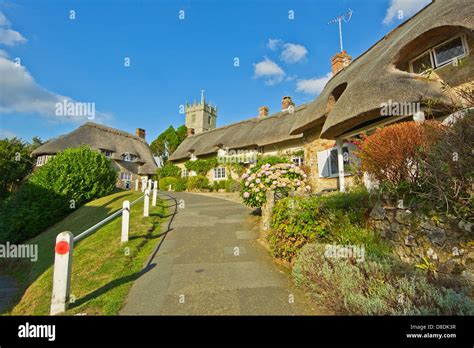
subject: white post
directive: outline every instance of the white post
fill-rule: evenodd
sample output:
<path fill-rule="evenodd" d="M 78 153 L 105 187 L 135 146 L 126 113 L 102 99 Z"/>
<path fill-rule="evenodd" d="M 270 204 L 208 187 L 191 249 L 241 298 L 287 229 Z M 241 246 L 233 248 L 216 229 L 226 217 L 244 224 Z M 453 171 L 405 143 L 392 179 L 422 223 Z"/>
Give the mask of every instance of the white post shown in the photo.
<path fill-rule="evenodd" d="M 130 211 L 130 203 L 127 199 L 123 202 L 122 219 L 122 225 L 121 242 L 127 242 L 129 239 L 129 231 Z"/>
<path fill-rule="evenodd" d="M 138 191 L 139 187 L 139 182 L 138 177 L 135 181 L 135 190 Z"/>
<path fill-rule="evenodd" d="M 143 215 L 144 217 L 148 217 L 149 215 L 149 196 L 150 192 L 147 188 L 145 191 L 144 202 L 144 210 Z"/>
<path fill-rule="evenodd" d="M 155 185 L 153 189 L 152 205 L 152 206 L 156 206 L 157 200 L 157 191 L 156 182 L 155 180 Z"/>
<path fill-rule="evenodd" d="M 141 187 L 142 192 L 145 192 L 146 186 L 146 179 L 142 178 Z"/>
<path fill-rule="evenodd" d="M 70 295 L 70 288 L 72 265 L 72 255 L 73 251 L 74 237 L 72 233 L 68 231 L 64 231 L 57 235 L 55 247 L 55 256 L 53 280 L 53 286 L 50 313 L 52 316 L 66 311 L 69 303 Z"/>
<path fill-rule="evenodd" d="M 151 192 L 152 187 L 151 189 L 152 184 L 152 180 L 150 178 L 148 181 L 148 191 L 149 189 Z"/>
<path fill-rule="evenodd" d="M 340 192 L 345 192 L 345 185 L 344 166 L 343 145 L 343 139 L 336 139 L 338 166 L 339 182 L 339 186 Z"/>

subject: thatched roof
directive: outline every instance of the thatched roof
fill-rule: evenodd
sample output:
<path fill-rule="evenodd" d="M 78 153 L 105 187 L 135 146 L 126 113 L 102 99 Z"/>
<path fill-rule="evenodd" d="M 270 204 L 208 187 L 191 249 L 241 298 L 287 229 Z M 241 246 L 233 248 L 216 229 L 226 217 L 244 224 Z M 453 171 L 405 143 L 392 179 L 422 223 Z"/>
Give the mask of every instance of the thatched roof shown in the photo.
<path fill-rule="evenodd" d="M 380 117 L 380 107 L 382 103 L 387 103 L 389 99 L 399 102 L 417 102 L 433 98 L 440 98 L 447 101 L 442 92 L 440 83 L 405 71 L 407 57 L 416 57 L 432 45 L 437 43 L 450 32 L 456 33 L 463 30 L 471 40 L 474 20 L 474 0 L 455 0 L 443 1 L 437 0 L 388 34 L 331 79 L 327 84 L 322 92 L 313 102 L 309 104 L 306 110 L 296 121 L 291 130 L 291 134 L 297 134 L 324 122 L 321 134 L 321 138 L 333 138 L 357 126 Z M 330 95 L 343 91 L 336 103 L 332 103 Z M 472 81 L 472 72 L 468 66 L 467 73 Z"/>
<path fill-rule="evenodd" d="M 291 128 L 296 119 L 300 116 L 306 108 L 306 104 L 296 107 L 293 114 L 286 111 L 279 112 L 266 117 L 249 119 L 205 132 L 190 136 L 184 140 L 170 158 L 173 161 L 189 158 L 191 153 L 197 156 L 207 155 L 216 153 L 220 147 L 232 149 L 240 149 L 278 143 L 289 140 L 301 138 L 303 134 L 290 135 Z"/>
<path fill-rule="evenodd" d="M 151 152 L 145 140 L 141 138 L 126 132 L 92 122 L 88 122 L 71 132 L 49 141 L 36 149 L 32 152 L 32 156 L 55 154 L 71 147 L 78 147 L 82 145 L 87 145 L 95 149 L 109 150 L 113 152 L 112 159 L 121 161 L 123 153 L 137 156 L 137 164 L 144 163 L 139 168 L 138 174 L 154 174 L 157 168 Z"/>

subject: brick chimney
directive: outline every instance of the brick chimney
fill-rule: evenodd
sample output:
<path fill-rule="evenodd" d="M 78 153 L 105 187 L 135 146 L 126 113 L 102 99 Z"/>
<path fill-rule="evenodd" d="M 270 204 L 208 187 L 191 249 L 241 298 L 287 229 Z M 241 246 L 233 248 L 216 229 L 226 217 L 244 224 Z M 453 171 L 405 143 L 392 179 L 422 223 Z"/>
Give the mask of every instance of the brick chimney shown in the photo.
<path fill-rule="evenodd" d="M 284 96 L 282 99 L 282 111 L 287 110 L 292 104 L 294 107 L 294 102 L 292 100 L 291 96 Z"/>
<path fill-rule="evenodd" d="M 140 128 L 136 128 L 136 136 L 140 138 L 145 139 L 145 130 Z"/>
<path fill-rule="evenodd" d="M 195 133 L 195 129 L 193 128 L 187 128 L 187 135 L 188 137 L 194 135 Z"/>
<path fill-rule="evenodd" d="M 346 67 L 351 63 L 352 58 L 344 49 L 344 51 L 337 53 L 331 58 L 332 70 L 332 76 L 336 75 L 339 71 Z"/>
<path fill-rule="evenodd" d="M 269 112 L 269 108 L 266 106 L 261 106 L 259 109 L 259 118 L 262 118 L 268 116 Z"/>

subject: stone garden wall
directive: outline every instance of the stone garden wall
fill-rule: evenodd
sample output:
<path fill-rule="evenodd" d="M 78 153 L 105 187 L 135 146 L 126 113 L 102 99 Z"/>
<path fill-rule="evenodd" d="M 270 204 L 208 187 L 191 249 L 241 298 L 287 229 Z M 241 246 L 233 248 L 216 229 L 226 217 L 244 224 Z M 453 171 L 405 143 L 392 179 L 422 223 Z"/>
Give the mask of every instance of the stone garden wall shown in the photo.
<path fill-rule="evenodd" d="M 395 254 L 404 262 L 412 264 L 425 264 L 424 257 L 439 273 L 460 275 L 470 281 L 474 281 L 474 246 L 473 237 L 474 233 L 472 224 L 455 221 L 439 221 L 435 222 L 421 214 L 411 212 L 410 210 L 384 206 L 380 202 L 373 207 L 370 215 L 369 224 L 392 244 Z"/>

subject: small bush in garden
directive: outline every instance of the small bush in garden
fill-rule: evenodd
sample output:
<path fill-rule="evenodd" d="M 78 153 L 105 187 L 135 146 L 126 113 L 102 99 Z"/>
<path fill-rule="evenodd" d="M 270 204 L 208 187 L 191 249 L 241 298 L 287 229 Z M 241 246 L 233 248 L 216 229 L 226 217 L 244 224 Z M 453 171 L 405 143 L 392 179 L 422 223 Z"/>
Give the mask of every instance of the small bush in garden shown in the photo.
<path fill-rule="evenodd" d="M 236 192 L 240 191 L 241 187 L 239 182 L 233 179 L 229 179 L 225 181 L 225 188 L 226 192 Z"/>
<path fill-rule="evenodd" d="M 272 252 L 275 257 L 290 261 L 295 257 L 297 253 L 305 244 L 317 240 L 323 240 L 329 242 L 345 243 L 350 241 L 351 244 L 367 244 L 370 251 L 379 254 L 383 254 L 389 250 L 372 231 L 365 228 L 363 222 L 372 205 L 371 197 L 367 191 L 362 189 L 352 192 L 335 194 L 317 197 L 289 197 L 278 201 L 273 210 L 271 229 L 267 236 Z"/>
<path fill-rule="evenodd" d="M 311 188 L 307 186 L 306 179 L 307 175 L 298 167 L 293 164 L 285 163 L 272 164 L 266 163 L 256 170 L 252 169 L 242 176 L 241 187 L 241 195 L 245 204 L 254 208 L 261 207 L 266 201 L 266 190 L 278 191 L 286 193 L 292 190 L 299 192 L 307 192 Z"/>
<path fill-rule="evenodd" d="M 356 154 L 360 159 L 360 169 L 367 173 L 380 182 L 380 184 L 390 192 L 394 192 L 402 195 L 410 191 L 411 187 L 418 187 L 420 183 L 419 154 L 420 149 L 430 147 L 440 136 L 442 127 L 438 123 L 432 122 L 426 122 L 422 124 L 413 121 L 409 122 L 404 122 L 377 129 L 374 134 L 368 136 L 363 139 Z"/>
<path fill-rule="evenodd" d="M 208 189 L 209 187 L 209 180 L 207 177 L 200 175 L 196 175 L 198 176 L 193 176 L 188 178 L 187 187 L 188 190 L 197 190 Z"/>
<path fill-rule="evenodd" d="M 472 151 L 474 147 L 474 110 L 462 117 L 458 118 L 452 126 L 443 128 L 442 136 L 438 142 L 427 148 L 423 148 L 423 155 L 421 159 L 420 169 L 422 177 L 422 188 L 418 194 L 422 201 L 434 210 L 446 212 L 467 220 L 474 219 L 473 199 L 474 167 L 474 157 Z"/>
<path fill-rule="evenodd" d="M 216 191 L 220 190 L 225 188 L 225 180 L 216 180 L 214 181 L 213 181 L 211 186 L 210 187 L 211 190 Z"/>
<path fill-rule="evenodd" d="M 160 190 L 167 191 L 169 190 L 171 184 L 171 190 L 173 190 L 174 191 L 178 182 L 178 179 L 174 177 L 165 177 L 160 179 L 158 185 Z"/>
<path fill-rule="evenodd" d="M 109 159 L 98 152 L 85 147 L 68 149 L 58 154 L 33 173 L 25 184 L 16 192 L 3 202 L 0 208 L 0 241 L 21 242 L 36 235 L 58 221 L 74 209 L 91 200 L 111 193 L 115 188 L 117 173 L 113 168 Z"/>
<path fill-rule="evenodd" d="M 314 243 L 304 246 L 294 265 L 292 272 L 295 283 L 306 290 L 312 298 L 333 310 L 338 314 L 377 315 L 474 315 L 474 302 L 470 299 L 468 289 L 463 287 L 458 291 L 435 285 L 429 282 L 425 276 L 419 272 L 403 273 L 396 271 L 397 267 L 392 260 L 388 259 L 381 261 L 368 259 L 364 262 L 356 263 L 343 258 L 325 257 L 326 245 Z"/>
<path fill-rule="evenodd" d="M 187 179 L 185 178 L 178 178 L 177 182 L 176 182 L 174 190 L 177 192 L 181 192 L 186 190 L 187 188 Z"/>
<path fill-rule="evenodd" d="M 158 180 L 162 178 L 169 177 L 180 178 L 181 176 L 181 169 L 177 166 L 170 162 L 168 162 L 162 167 L 157 169 L 156 172 L 155 178 Z"/>

